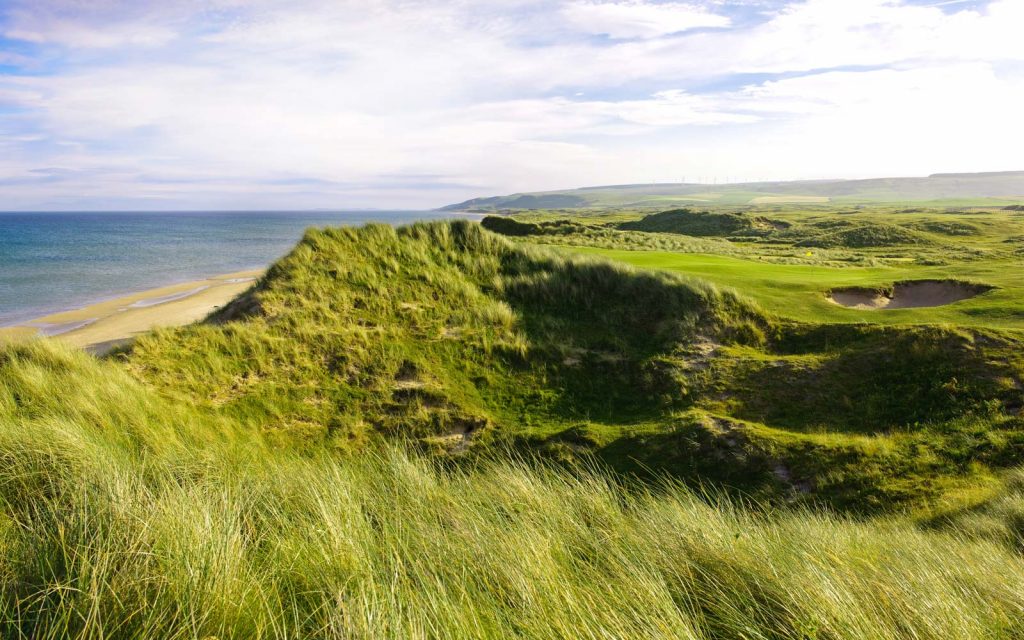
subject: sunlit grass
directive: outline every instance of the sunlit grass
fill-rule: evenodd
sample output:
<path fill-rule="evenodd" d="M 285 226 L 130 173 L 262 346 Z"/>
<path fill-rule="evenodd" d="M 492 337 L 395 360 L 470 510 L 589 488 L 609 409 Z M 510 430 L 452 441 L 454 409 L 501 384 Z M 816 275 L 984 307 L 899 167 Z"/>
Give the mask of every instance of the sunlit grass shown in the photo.
<path fill-rule="evenodd" d="M 455 469 L 391 444 L 350 457 L 273 448 L 253 433 L 245 436 L 201 411 L 173 405 L 125 377 L 113 366 L 40 345 L 4 354 L 0 393 L 0 498 L 4 502 L 0 534 L 0 626 L 5 637 L 188 638 L 352 637 L 499 638 L 887 638 L 1012 637 L 1022 632 L 1024 562 L 1005 546 L 948 532 L 923 531 L 900 519 L 860 523 L 802 511 L 772 514 L 754 505 L 702 498 L 675 484 L 625 485 L 595 468 L 566 471 L 527 458 L 503 456 Z"/>
<path fill-rule="evenodd" d="M 0 636 L 32 638 L 505 638 L 1012 638 L 1024 634 L 1019 463 L 1024 437 L 1013 403 L 1024 364 L 1011 334 L 958 328 L 786 323 L 735 293 L 681 275 L 638 269 L 516 244 L 466 223 L 313 231 L 254 288 L 203 324 L 145 335 L 130 349 L 101 362 L 43 341 L 0 348 Z"/>

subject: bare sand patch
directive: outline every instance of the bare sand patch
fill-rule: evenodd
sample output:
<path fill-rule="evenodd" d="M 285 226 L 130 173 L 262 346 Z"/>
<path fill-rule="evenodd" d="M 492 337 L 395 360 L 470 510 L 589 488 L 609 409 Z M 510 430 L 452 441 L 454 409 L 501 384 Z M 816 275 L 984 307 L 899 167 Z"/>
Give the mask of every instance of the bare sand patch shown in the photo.
<path fill-rule="evenodd" d="M 127 308 L 144 308 L 172 302 L 186 298 L 194 295 L 209 288 L 209 285 L 200 285 L 200 286 L 190 289 L 181 292 L 141 299 L 129 304 Z"/>
<path fill-rule="evenodd" d="M 989 285 L 952 280 L 917 280 L 899 282 L 887 288 L 846 287 L 830 291 L 826 296 L 829 301 L 844 307 L 863 310 L 877 310 L 923 308 L 942 306 L 976 297 L 994 288 Z"/>
<path fill-rule="evenodd" d="M 156 327 L 179 326 L 200 320 L 250 287 L 260 275 L 261 270 L 229 274 L 199 281 L 173 285 L 113 299 L 79 309 L 54 314 L 13 327 L 0 330 L 0 341 L 23 340 L 35 336 L 54 337 L 64 342 L 100 354 L 128 342 L 136 336 Z"/>
<path fill-rule="evenodd" d="M 29 326 L 38 329 L 39 334 L 46 337 L 51 337 L 56 336 L 83 328 L 97 321 L 99 318 L 87 318 L 80 320 L 74 320 L 66 322 L 57 322 L 53 323 L 41 322 L 32 322 Z"/>

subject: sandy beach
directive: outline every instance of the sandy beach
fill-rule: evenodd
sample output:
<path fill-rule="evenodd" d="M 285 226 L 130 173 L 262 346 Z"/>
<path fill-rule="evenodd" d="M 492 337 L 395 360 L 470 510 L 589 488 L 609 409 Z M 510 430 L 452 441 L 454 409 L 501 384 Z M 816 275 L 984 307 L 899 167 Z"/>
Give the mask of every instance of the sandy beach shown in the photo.
<path fill-rule="evenodd" d="M 100 354 L 153 328 L 184 325 L 200 320 L 253 285 L 263 272 L 256 270 L 226 274 L 207 279 L 177 284 L 127 295 L 80 308 L 44 316 L 12 327 L 0 327 L 0 343 L 42 337 L 47 337 Z"/>

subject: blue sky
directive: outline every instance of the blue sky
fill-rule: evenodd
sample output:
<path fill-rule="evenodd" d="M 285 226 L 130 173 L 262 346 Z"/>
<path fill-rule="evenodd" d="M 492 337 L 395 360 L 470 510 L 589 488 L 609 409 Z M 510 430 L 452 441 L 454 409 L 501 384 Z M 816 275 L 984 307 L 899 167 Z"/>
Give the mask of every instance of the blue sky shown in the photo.
<path fill-rule="evenodd" d="M 431 207 L 474 196 L 602 184 L 660 181 L 795 179 L 929 174 L 935 172 L 1022 169 L 1024 84 L 1024 0 L 813 0 L 667 1 L 645 0 L 289 0 L 91 0 L 0 0 L 0 209 L 126 209 Z"/>

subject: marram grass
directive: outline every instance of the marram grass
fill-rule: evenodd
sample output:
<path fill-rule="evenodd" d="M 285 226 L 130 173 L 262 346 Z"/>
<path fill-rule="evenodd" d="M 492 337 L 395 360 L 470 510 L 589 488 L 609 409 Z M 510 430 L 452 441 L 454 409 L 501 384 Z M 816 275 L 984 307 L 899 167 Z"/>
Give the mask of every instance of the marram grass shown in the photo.
<path fill-rule="evenodd" d="M 157 332 L 139 339 L 122 361 L 135 378 L 183 403 L 203 406 L 225 419 L 261 431 L 281 445 L 356 451 L 379 436 L 416 439 L 436 449 L 475 453 L 502 444 L 565 459 L 594 454 L 621 473 L 667 473 L 695 484 L 708 482 L 779 501 L 823 502 L 844 512 L 879 513 L 921 507 L 967 485 L 982 483 L 1024 460 L 1024 415 L 1019 411 L 1024 372 L 1018 333 L 953 327 L 786 323 L 732 291 L 678 274 L 634 268 L 515 243 L 466 221 L 392 227 L 382 225 L 310 231 L 290 254 L 276 263 L 256 288 L 201 325 Z"/>
<path fill-rule="evenodd" d="M 709 639 L 1010 638 L 1024 637 L 1023 471 L 1012 471 L 1024 449 L 1024 422 L 1018 404 L 1024 369 L 1017 335 L 992 330 L 785 323 L 735 294 L 685 277 L 525 247 L 462 223 L 313 231 L 255 287 L 204 324 L 153 333 L 105 362 L 43 342 L 0 348 L 0 638 L 705 638 Z M 681 482 L 718 487 L 703 495 Z M 913 506 L 917 521 L 898 514 Z"/>
<path fill-rule="evenodd" d="M 12 638 L 863 638 L 1013 638 L 1024 632 L 1024 562 L 1010 547 L 962 533 L 960 527 L 925 531 L 897 518 L 857 522 L 803 511 L 773 514 L 751 505 L 704 497 L 669 482 L 641 488 L 623 485 L 597 469 L 562 470 L 514 455 L 453 469 L 398 445 L 384 445 L 350 456 L 278 448 L 208 411 L 162 397 L 111 364 L 39 344 L 0 352 L 0 636 Z"/>

